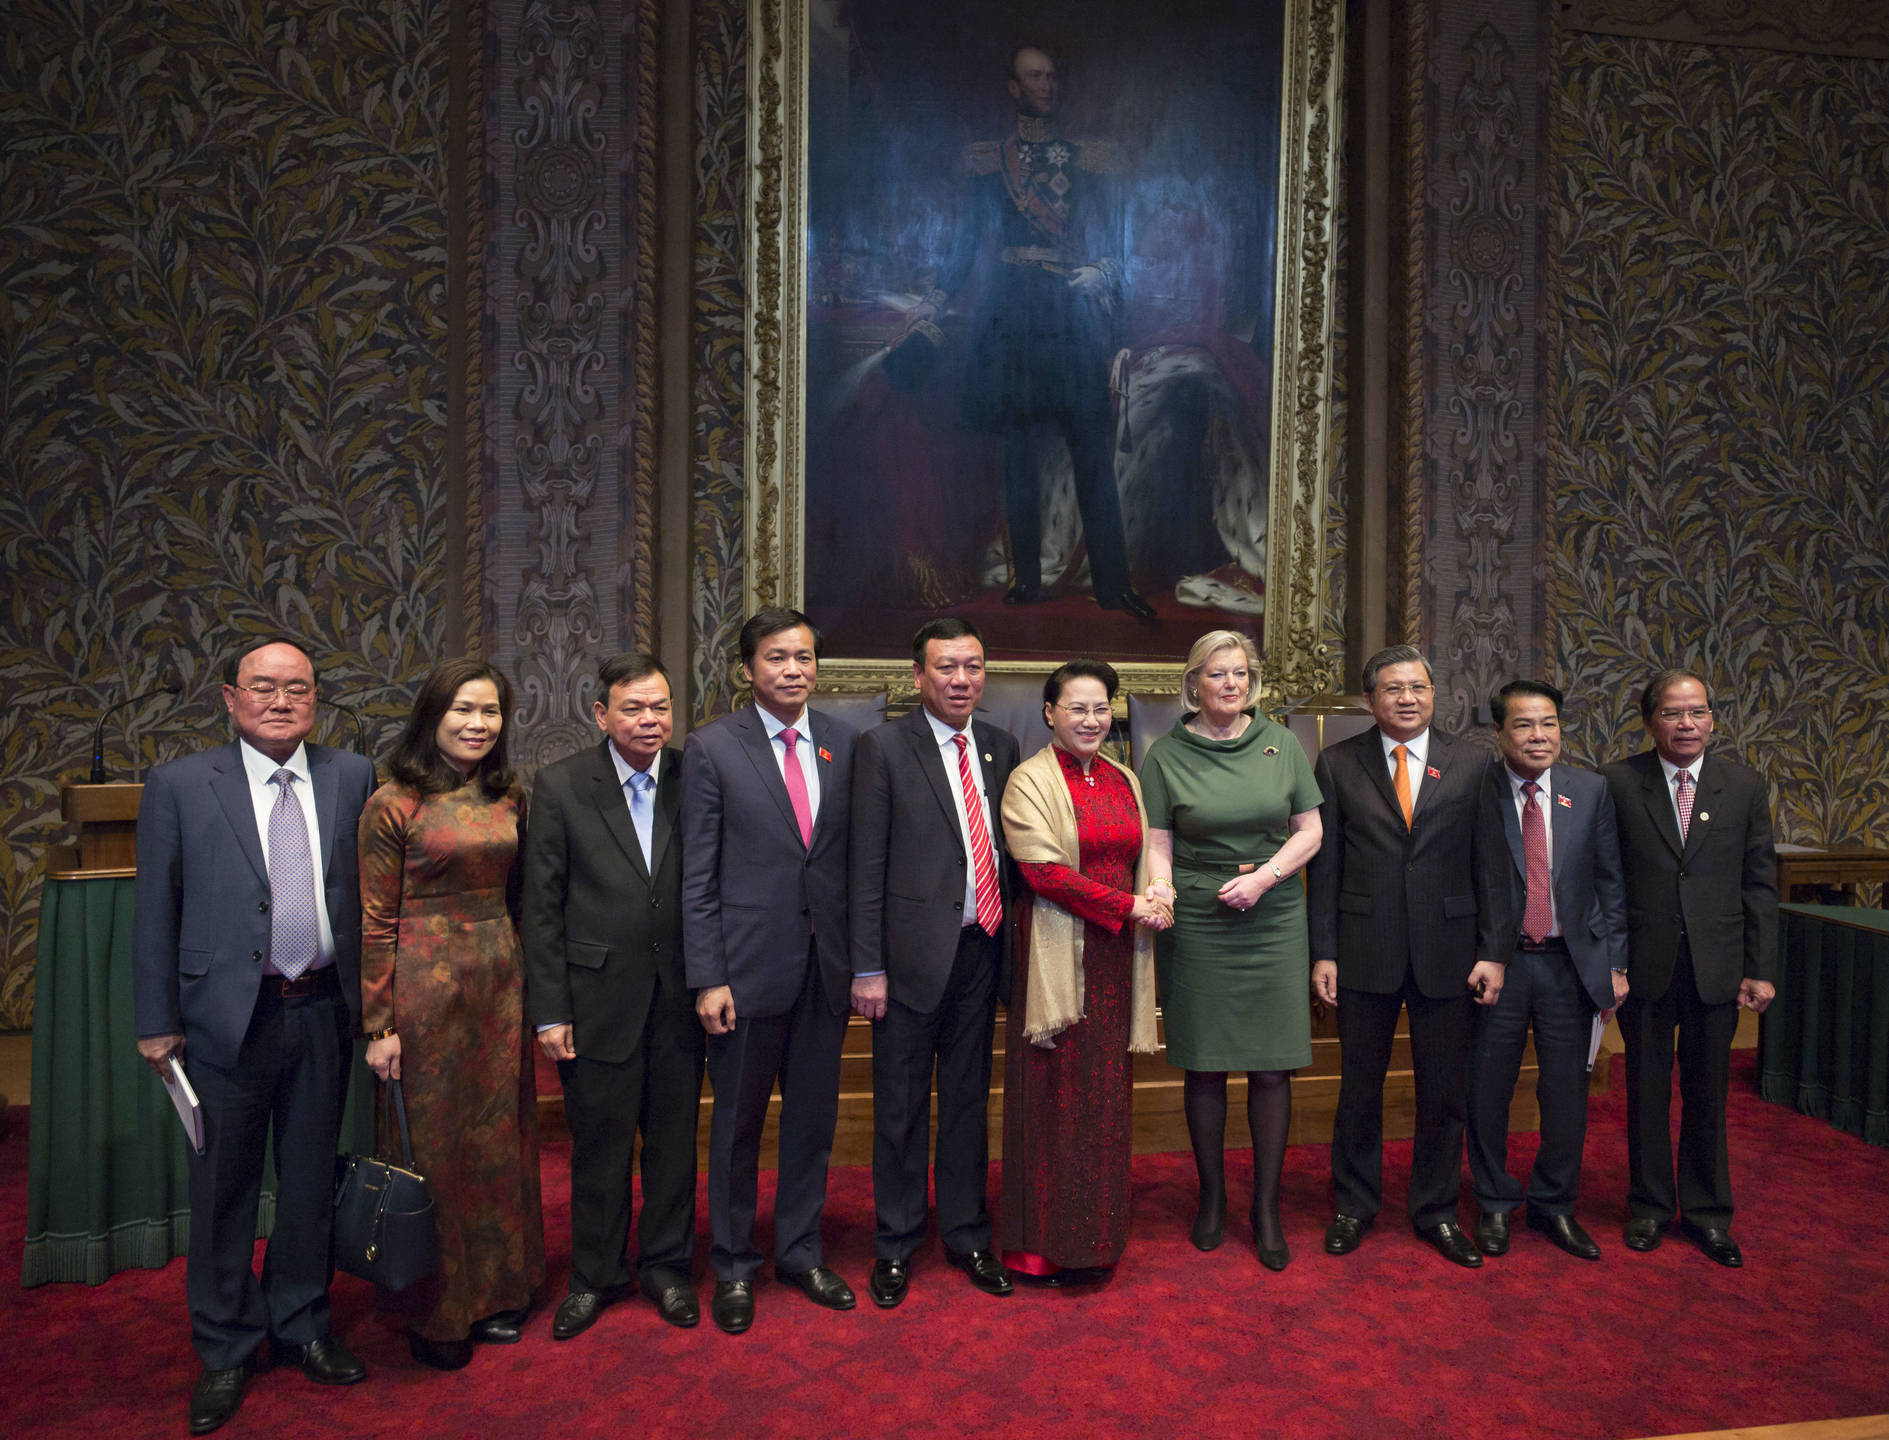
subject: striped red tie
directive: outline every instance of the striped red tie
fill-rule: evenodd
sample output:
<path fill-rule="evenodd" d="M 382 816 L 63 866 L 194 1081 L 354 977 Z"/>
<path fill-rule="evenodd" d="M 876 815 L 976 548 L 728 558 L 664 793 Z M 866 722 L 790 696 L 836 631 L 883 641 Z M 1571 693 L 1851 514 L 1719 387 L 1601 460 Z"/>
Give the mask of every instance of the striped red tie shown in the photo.
<path fill-rule="evenodd" d="M 961 734 L 953 737 L 958 750 L 959 777 L 970 834 L 976 889 L 977 921 L 989 936 L 996 936 L 1001 923 L 1002 907 L 993 850 L 981 800 L 971 770 L 966 737 Z"/>

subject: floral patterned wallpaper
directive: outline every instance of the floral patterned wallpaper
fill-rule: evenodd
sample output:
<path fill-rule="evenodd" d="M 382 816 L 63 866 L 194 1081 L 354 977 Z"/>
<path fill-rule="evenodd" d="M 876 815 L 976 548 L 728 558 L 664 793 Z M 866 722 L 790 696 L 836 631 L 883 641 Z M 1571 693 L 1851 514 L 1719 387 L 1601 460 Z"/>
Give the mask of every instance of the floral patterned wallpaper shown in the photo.
<path fill-rule="evenodd" d="M 1644 747 L 1635 698 L 1649 670 L 1670 663 L 1699 667 L 1715 691 L 1719 740 L 1770 777 L 1780 840 L 1889 845 L 1889 62 L 1570 34 L 1563 41 L 1553 139 L 1559 168 L 1551 272 L 1561 319 L 1557 375 L 1551 396 L 1550 590 L 1564 684 L 1586 714 L 1576 738 L 1585 758 L 1609 759 Z"/>
<path fill-rule="evenodd" d="M 363 709 L 384 741 L 442 642 L 445 394 L 445 174 L 448 0 L 382 0 L 371 7 L 331 0 L 10 0 L 0 11 L 0 564 L 6 577 L 0 627 L 0 1029 L 30 1025 L 42 848 L 60 832 L 58 783 L 86 775 L 92 720 L 104 705 L 173 680 L 183 691 L 128 712 L 107 734 L 120 779 L 227 734 L 215 678 L 224 651 L 241 637 L 279 631 L 301 639 L 322 668 L 324 692 Z M 317 732 L 351 740 L 351 728 L 324 720 Z"/>

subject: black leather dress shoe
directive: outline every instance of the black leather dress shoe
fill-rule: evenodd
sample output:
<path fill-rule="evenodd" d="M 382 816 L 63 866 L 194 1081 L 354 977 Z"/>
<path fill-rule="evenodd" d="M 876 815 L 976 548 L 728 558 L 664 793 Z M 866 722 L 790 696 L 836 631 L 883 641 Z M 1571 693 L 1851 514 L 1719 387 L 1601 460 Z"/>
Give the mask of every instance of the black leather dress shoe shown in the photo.
<path fill-rule="evenodd" d="M 711 1304 L 711 1313 L 718 1328 L 729 1334 L 739 1334 L 748 1330 L 753 1321 L 755 1307 L 752 1282 L 744 1280 L 718 1281 Z"/>
<path fill-rule="evenodd" d="M 1111 596 L 1097 596 L 1097 602 L 1102 609 L 1124 612 L 1143 622 L 1154 622 L 1159 618 L 1152 606 L 1142 597 L 1132 589 L 1125 589 Z"/>
<path fill-rule="evenodd" d="M 1526 1217 L 1529 1228 L 1543 1234 L 1561 1250 L 1579 1259 L 1597 1261 L 1602 1257 L 1600 1248 L 1571 1215 L 1539 1215 L 1532 1212 Z"/>
<path fill-rule="evenodd" d="M 529 1313 L 526 1309 L 498 1311 L 471 1324 L 469 1339 L 481 1344 L 516 1344 L 522 1340 L 524 1323 Z"/>
<path fill-rule="evenodd" d="M 640 1286 L 643 1295 L 653 1304 L 661 1318 L 668 1324 L 681 1328 L 694 1328 L 699 1322 L 700 1316 L 699 1303 L 693 1287 L 685 1282 L 662 1285 L 652 1280 Z"/>
<path fill-rule="evenodd" d="M 856 1298 L 848 1283 L 832 1269 L 824 1265 L 818 1265 L 806 1271 L 792 1271 L 776 1266 L 776 1277 L 799 1288 L 811 1301 L 825 1308 L 841 1311 L 854 1309 Z"/>
<path fill-rule="evenodd" d="M 992 1251 L 954 1252 L 946 1250 L 947 1262 L 966 1273 L 974 1287 L 985 1293 L 996 1296 L 1009 1296 L 1014 1288 L 1010 1277 L 1000 1258 Z"/>
<path fill-rule="evenodd" d="M 1501 1256 L 1508 1251 L 1510 1243 L 1510 1231 L 1509 1216 L 1507 1212 L 1486 1212 L 1480 1212 L 1475 1229 L 1475 1239 L 1478 1246 L 1485 1255 Z"/>
<path fill-rule="evenodd" d="M 204 1369 L 192 1392 L 189 1409 L 189 1430 L 192 1435 L 201 1435 L 216 1430 L 232 1418 L 240 1407 L 248 1381 L 257 1367 L 253 1357 L 239 1366 L 227 1369 Z"/>
<path fill-rule="evenodd" d="M 416 1332 L 409 1332 L 409 1349 L 414 1359 L 420 1363 L 441 1371 L 456 1371 L 470 1364 L 475 1348 L 472 1340 L 433 1341 L 421 1336 Z"/>
<path fill-rule="evenodd" d="M 365 1365 L 339 1341 L 330 1335 L 301 1346 L 278 1343 L 273 1346 L 275 1364 L 293 1363 L 298 1365 L 305 1377 L 317 1383 L 340 1386 L 358 1383 L 366 1378 Z"/>
<path fill-rule="evenodd" d="M 1728 1267 L 1741 1267 L 1743 1262 L 1741 1249 L 1728 1230 L 1718 1227 L 1698 1224 L 1683 1216 L 1680 1222 L 1681 1232 L 1702 1250 L 1711 1260 Z"/>
<path fill-rule="evenodd" d="M 1338 1214 L 1327 1228 L 1324 1243 L 1325 1252 L 1334 1255 L 1345 1255 L 1356 1250 L 1371 1222 L 1350 1215 Z"/>
<path fill-rule="evenodd" d="M 1627 1248 L 1641 1252 L 1648 1252 L 1658 1248 L 1663 1238 L 1664 1226 L 1662 1222 L 1648 1218 L 1635 1218 L 1626 1225 L 1623 1238 Z"/>
<path fill-rule="evenodd" d="M 1003 603 L 1008 606 L 1025 606 L 1041 603 L 1046 598 L 1040 584 L 1016 583 L 1009 588 L 1003 598 Z"/>
<path fill-rule="evenodd" d="M 592 1326 L 611 1303 L 610 1298 L 598 1292 L 587 1290 L 571 1291 L 560 1304 L 555 1313 L 551 1329 L 552 1339 L 560 1341 L 572 1339 Z"/>
<path fill-rule="evenodd" d="M 868 1285 L 869 1294 L 877 1307 L 887 1309 L 896 1308 L 906 1296 L 908 1285 L 908 1274 L 905 1262 L 879 1259 L 874 1262 L 869 1276 Z"/>
<path fill-rule="evenodd" d="M 1483 1256 L 1469 1235 L 1457 1223 L 1446 1221 L 1434 1226 L 1419 1228 L 1416 1233 L 1448 1260 L 1466 1268 L 1479 1268 L 1483 1263 Z"/>

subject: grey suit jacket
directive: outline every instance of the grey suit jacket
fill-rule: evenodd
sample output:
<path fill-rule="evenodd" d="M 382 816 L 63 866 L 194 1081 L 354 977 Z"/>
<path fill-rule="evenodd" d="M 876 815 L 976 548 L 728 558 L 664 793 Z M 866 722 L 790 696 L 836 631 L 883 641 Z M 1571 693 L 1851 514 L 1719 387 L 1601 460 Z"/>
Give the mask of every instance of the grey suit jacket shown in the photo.
<path fill-rule="evenodd" d="M 1315 768 L 1321 795 L 1322 844 L 1308 868 L 1308 921 L 1312 960 L 1336 960 L 1339 985 L 1379 994 L 1393 993 L 1412 972 L 1423 995 L 1437 1000 L 1463 994 L 1470 971 L 1481 958 L 1505 963 L 1512 950 L 1493 938 L 1502 864 L 1500 833 L 1485 828 L 1481 804 L 1486 753 L 1431 728 L 1427 760 L 1430 769 L 1417 790 L 1411 827 L 1406 828 L 1384 760 L 1380 730 L 1375 727 L 1322 750 Z"/>
<path fill-rule="evenodd" d="M 1775 854 L 1766 782 L 1755 770 L 1711 752 L 1701 764 L 1690 829 L 1682 843 L 1668 785 L 1657 752 L 1648 751 L 1602 768 L 1615 803 L 1625 873 L 1632 994 L 1649 1001 L 1663 996 L 1670 984 L 1682 936 L 1688 939 L 1697 990 L 1703 1002 L 1716 1005 L 1734 999 L 1744 978 L 1776 982 L 1778 921 Z"/>
<path fill-rule="evenodd" d="M 764 1018 L 788 1014 L 798 997 L 811 930 L 830 1009 L 837 1015 L 848 1008 L 850 993 L 847 887 L 851 772 L 856 730 L 819 709 L 809 709 L 808 737 L 819 767 L 820 799 L 810 845 L 803 845 L 785 785 L 758 710 L 751 705 L 691 733 L 684 744 L 682 801 L 684 949 L 687 985 L 696 990 L 729 985 L 738 1016 Z"/>
<path fill-rule="evenodd" d="M 943 995 L 956 957 L 969 866 L 954 797 L 959 784 L 921 707 L 899 720 L 864 732 L 856 749 L 852 791 L 850 917 L 853 974 L 886 973 L 890 998 L 923 1014 L 935 1011 Z M 1012 893 L 1001 822 L 1002 798 L 1020 749 L 1011 733 L 973 718 L 971 729 L 989 802 L 993 848 L 1008 918 Z"/>
<path fill-rule="evenodd" d="M 133 957 L 134 1016 L 139 1037 L 182 1032 L 195 1057 L 226 1069 L 234 1066 L 254 1008 L 270 943 L 270 891 L 265 854 L 238 745 L 233 742 L 155 767 L 146 778 L 139 814 Z M 361 925 L 357 839 L 360 813 L 376 782 L 371 762 L 350 752 L 309 744 L 306 750 L 321 842 L 320 866 L 339 982 L 356 1029 L 360 1016 L 359 969 Z"/>
<path fill-rule="evenodd" d="M 1628 967 L 1625 894 L 1614 806 L 1606 783 L 1600 775 L 1557 763 L 1544 776 L 1553 797 L 1543 808 L 1551 837 L 1551 880 L 1556 916 L 1582 985 L 1597 1011 L 1613 1006 L 1611 971 Z M 1503 829 L 1508 857 L 1506 898 L 1496 942 L 1511 952 L 1518 943 L 1527 906 L 1526 861 L 1521 826 L 1506 766 L 1499 759 L 1488 768 L 1484 800 L 1489 809 L 1488 822 Z"/>
<path fill-rule="evenodd" d="M 637 1054 L 659 976 L 669 994 L 685 993 L 681 896 L 681 751 L 665 747 L 660 760 L 652 816 L 653 876 L 645 861 L 606 740 L 538 771 L 533 788 L 523 867 L 522 940 L 526 966 L 528 1015 L 533 1026 L 572 1023 L 579 1056 L 619 1064 Z"/>

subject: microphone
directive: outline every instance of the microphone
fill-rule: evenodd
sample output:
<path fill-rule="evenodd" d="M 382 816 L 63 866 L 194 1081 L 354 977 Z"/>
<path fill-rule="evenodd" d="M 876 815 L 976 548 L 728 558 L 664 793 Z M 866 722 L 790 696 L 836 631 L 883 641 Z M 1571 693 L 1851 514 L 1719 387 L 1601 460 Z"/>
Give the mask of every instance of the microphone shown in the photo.
<path fill-rule="evenodd" d="M 357 753 L 368 758 L 372 758 L 367 742 L 366 728 L 361 713 L 353 707 L 345 703 L 323 698 L 321 703 L 339 711 L 352 719 L 355 728 Z"/>
<path fill-rule="evenodd" d="M 160 695 L 176 695 L 181 693 L 182 687 L 180 683 L 172 681 L 164 685 L 121 701 L 104 709 L 96 723 L 93 740 L 93 752 L 88 783 L 95 784 L 107 783 L 108 777 L 103 760 L 103 741 L 106 722 L 114 713 Z"/>

